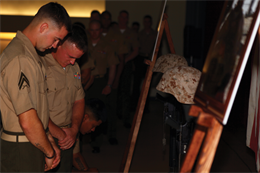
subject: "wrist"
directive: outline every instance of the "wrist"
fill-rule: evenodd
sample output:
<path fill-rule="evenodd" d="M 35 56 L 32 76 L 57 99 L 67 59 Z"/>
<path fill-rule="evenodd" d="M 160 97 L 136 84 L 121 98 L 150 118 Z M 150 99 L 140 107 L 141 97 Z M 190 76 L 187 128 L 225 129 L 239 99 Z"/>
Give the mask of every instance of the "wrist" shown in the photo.
<path fill-rule="evenodd" d="M 45 154 L 45 157 L 49 159 L 50 159 L 54 158 L 55 154 L 55 150 L 53 148 L 53 155 L 51 156 L 50 157 Z"/>
<path fill-rule="evenodd" d="M 76 134 L 79 132 L 79 126 L 75 124 L 71 127 L 73 133 Z"/>
<path fill-rule="evenodd" d="M 66 138 L 66 134 L 61 128 L 61 130 L 57 137 L 54 138 L 57 138 L 59 140 L 64 140 L 62 139 Z"/>
<path fill-rule="evenodd" d="M 112 85 L 111 84 L 107 84 L 107 87 L 108 85 L 111 89 Z"/>

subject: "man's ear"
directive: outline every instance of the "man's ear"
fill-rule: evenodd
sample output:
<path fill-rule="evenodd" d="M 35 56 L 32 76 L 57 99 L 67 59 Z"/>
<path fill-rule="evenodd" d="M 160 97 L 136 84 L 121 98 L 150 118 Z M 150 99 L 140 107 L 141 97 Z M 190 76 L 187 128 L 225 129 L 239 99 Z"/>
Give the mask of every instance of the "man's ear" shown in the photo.
<path fill-rule="evenodd" d="M 42 23 L 40 26 L 40 33 L 43 33 L 45 31 L 49 28 L 48 23 L 44 22 L 46 23 Z"/>
<path fill-rule="evenodd" d="M 87 114 L 85 114 L 83 120 L 84 121 L 85 121 L 89 119 L 89 115 Z"/>

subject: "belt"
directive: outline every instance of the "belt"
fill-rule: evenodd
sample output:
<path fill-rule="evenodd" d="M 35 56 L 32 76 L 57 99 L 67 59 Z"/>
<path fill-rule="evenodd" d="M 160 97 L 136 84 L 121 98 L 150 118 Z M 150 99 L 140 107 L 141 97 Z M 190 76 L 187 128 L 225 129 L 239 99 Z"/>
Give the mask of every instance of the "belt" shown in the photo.
<path fill-rule="evenodd" d="M 6 141 L 13 142 L 29 142 L 28 138 L 24 135 L 23 136 L 17 135 L 11 135 L 7 134 L 4 132 L 2 132 L 1 136 L 1 140 L 2 139 Z"/>
<path fill-rule="evenodd" d="M 29 142 L 28 138 L 26 136 L 23 132 L 10 132 L 3 129 L 2 133 L 1 134 L 1 139 L 9 142 Z M 45 130 L 47 134 L 48 131 L 48 128 Z"/>

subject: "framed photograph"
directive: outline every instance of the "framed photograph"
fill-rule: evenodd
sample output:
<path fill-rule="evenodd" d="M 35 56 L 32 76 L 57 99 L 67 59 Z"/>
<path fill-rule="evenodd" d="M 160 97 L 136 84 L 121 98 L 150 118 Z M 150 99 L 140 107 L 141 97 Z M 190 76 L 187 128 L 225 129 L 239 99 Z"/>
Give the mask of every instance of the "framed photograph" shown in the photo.
<path fill-rule="evenodd" d="M 202 107 L 206 111 L 214 115 L 224 125 L 226 124 L 240 83 L 253 43 L 259 27 L 260 19 L 260 15 L 259 0 L 227 0 L 224 4 L 220 18 L 212 41 L 206 59 L 202 72 L 199 84 L 194 99 L 196 104 Z"/>

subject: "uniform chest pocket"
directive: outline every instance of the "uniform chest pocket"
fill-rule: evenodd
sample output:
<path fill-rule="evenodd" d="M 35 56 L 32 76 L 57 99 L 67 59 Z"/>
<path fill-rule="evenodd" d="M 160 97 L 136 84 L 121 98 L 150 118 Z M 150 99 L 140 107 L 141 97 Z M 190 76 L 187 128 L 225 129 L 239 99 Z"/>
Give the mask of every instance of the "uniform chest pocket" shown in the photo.
<path fill-rule="evenodd" d="M 38 82 L 39 89 L 39 93 L 42 94 L 46 94 L 47 88 L 46 82 L 44 81 L 40 82 Z"/>
<path fill-rule="evenodd" d="M 98 70 L 99 74 L 103 74 L 104 69 L 104 67 L 106 71 L 107 59 L 107 52 L 103 52 L 103 54 L 101 50 L 99 54 L 96 58 L 96 67 Z"/>
<path fill-rule="evenodd" d="M 50 92 L 54 92 L 64 89 L 65 87 L 64 81 L 51 79 L 48 79 L 47 86 L 47 91 Z"/>
<path fill-rule="evenodd" d="M 75 79 L 73 82 L 73 86 L 74 86 L 76 91 L 80 89 L 82 87 L 80 79 Z"/>
<path fill-rule="evenodd" d="M 64 92 L 66 86 L 65 86 L 63 82 L 59 80 L 49 79 L 47 79 L 47 94 L 49 105 L 49 107 L 51 110 L 56 107 L 61 105 L 62 103 L 62 102 L 66 99 L 62 98 L 66 96 L 65 91 Z"/>
<path fill-rule="evenodd" d="M 81 80 L 76 78 L 75 78 L 72 80 L 71 81 L 68 86 L 69 87 L 67 93 L 67 97 L 69 97 L 69 99 L 71 102 L 72 103 L 75 101 L 77 93 L 81 88 L 82 87 L 81 82 Z"/>

